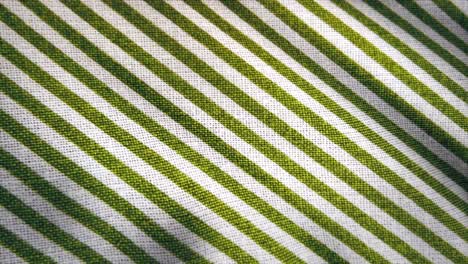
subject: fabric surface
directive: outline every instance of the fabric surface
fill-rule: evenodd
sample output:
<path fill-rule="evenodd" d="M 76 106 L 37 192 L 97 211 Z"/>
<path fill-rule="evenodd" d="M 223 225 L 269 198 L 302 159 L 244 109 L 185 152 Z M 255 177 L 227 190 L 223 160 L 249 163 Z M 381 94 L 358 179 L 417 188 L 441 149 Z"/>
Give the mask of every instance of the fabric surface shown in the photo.
<path fill-rule="evenodd" d="M 1 0 L 0 13 L 0 263 L 209 263 L 468 263 L 468 2 L 463 0 L 315 0 L 170 1 L 100 0 Z"/>

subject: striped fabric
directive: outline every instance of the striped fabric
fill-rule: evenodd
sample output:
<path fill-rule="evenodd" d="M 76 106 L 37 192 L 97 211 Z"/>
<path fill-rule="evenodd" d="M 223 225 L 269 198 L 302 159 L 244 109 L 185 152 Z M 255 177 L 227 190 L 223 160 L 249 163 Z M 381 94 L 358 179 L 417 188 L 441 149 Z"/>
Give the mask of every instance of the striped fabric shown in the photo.
<path fill-rule="evenodd" d="M 187 263 L 468 263 L 468 1 L 462 0 L 251 0 L 231 1 L 41 0 L 1 0 L 0 13 L 0 263 Z"/>

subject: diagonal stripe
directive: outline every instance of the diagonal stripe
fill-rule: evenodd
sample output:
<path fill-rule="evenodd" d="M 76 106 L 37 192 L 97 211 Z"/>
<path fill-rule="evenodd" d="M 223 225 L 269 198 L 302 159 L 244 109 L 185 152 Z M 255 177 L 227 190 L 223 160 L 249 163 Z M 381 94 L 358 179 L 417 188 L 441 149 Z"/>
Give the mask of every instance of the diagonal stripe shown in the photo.
<path fill-rule="evenodd" d="M 166 136 L 168 142 L 172 144 L 171 145 L 178 149 L 180 153 L 188 152 L 187 158 L 191 158 L 192 161 L 196 162 L 201 158 L 199 155 L 194 158 L 192 157 L 197 154 L 189 149 L 185 148 L 178 141 L 174 142 L 174 138 L 169 135 Z M 198 162 L 200 168 L 207 168 L 209 173 L 214 177 L 219 178 L 223 173 L 220 169 L 204 162 Z M 153 135 L 160 135 L 166 133 L 161 128 L 157 128 L 158 125 L 153 122 L 146 119 L 145 126 L 148 130 L 153 131 Z M 236 193 L 240 197 L 242 197 L 246 200 L 257 201 L 257 199 L 252 197 L 252 194 L 246 195 L 246 189 L 237 189 Z M 271 207 L 266 203 L 261 203 L 255 206 L 260 211 L 265 213 L 267 212 L 271 212 Z M 131 108 L 125 112 L 129 113 L 128 114 L 135 117 L 134 120 L 141 120 L 142 116 L 134 114 L 139 111 Z M 119 105 L 125 104 L 121 100 L 117 100 L 118 94 L 111 94 L 107 96 L 110 100 L 115 101 L 120 101 L 114 104 Z M 277 214 L 273 214 L 269 213 L 271 215 L 270 219 L 281 219 L 280 221 L 276 221 L 277 223 L 281 223 L 287 220 Z M 236 186 L 231 179 L 225 176 L 223 180 L 225 185 L 226 186 Z M 93 78 L 91 76 L 87 75 L 82 72 L 83 74 L 79 76 L 84 82 Z M 53 48 L 49 46 L 41 49 L 46 52 L 50 52 Z M 95 82 L 89 83 L 88 87 L 95 87 L 100 86 Z M 296 237 L 299 237 L 300 232 L 294 227 L 295 233 L 294 231 Z M 70 64 L 69 60 L 69 65 L 65 64 L 65 68 L 73 69 Z M 51 55 L 51 57 L 58 57 L 56 53 L 56 55 Z M 31 31 L 27 36 L 32 36 Z M 282 225 L 285 227 L 291 225 Z M 303 242 L 307 241 L 312 238 L 310 236 L 309 239 Z M 80 66 L 74 65 L 75 68 Z M 25 30 L 23 27 L 23 32 Z"/>
<path fill-rule="evenodd" d="M 181 174 L 168 164 L 162 168 L 162 172 L 169 176 L 174 181 L 179 185 L 186 189 L 186 185 L 190 187 L 189 191 L 199 199 L 202 200 L 221 214 L 236 225 L 240 225 L 241 221 L 245 222 L 241 224 L 245 228 L 251 228 L 250 232 L 256 235 L 257 237 L 262 238 L 262 233 L 256 232 L 253 226 L 249 227 L 246 221 L 230 209 L 222 206 L 219 202 L 217 202 L 212 194 L 200 188 L 197 189 L 197 184 L 189 179 L 183 178 Z M 118 140 L 121 142 L 136 153 L 138 152 L 146 154 L 144 156 L 138 155 L 155 168 L 155 164 L 160 164 L 165 162 L 159 157 L 150 152 L 149 147 L 157 149 L 160 147 L 155 147 L 149 146 L 145 149 L 141 144 L 129 137 L 124 138 L 122 137 Z M 119 127 L 114 127 L 110 124 L 107 124 L 107 127 L 111 127 L 105 132 L 112 131 L 119 131 Z M 103 121 L 96 121 L 99 116 L 97 112 L 93 115 L 94 123 L 106 123 Z M 270 248 L 280 248 L 277 246 L 270 246 Z M 122 131 L 120 133 L 124 134 L 126 132 Z M 87 118 L 90 118 L 89 114 Z M 69 97 L 73 95 L 68 95 Z"/>
<path fill-rule="evenodd" d="M 280 35 L 274 31 L 242 6 L 233 4 L 235 3 L 228 0 L 225 4 L 253 26 L 266 37 L 280 47 L 291 56 L 309 70 L 317 75 L 342 95 L 368 113 L 381 124 L 402 139 L 433 163 L 441 169 L 441 161 L 436 158 L 428 152 L 425 148 L 412 139 L 403 131 L 394 126 L 392 122 L 383 114 L 378 111 L 386 112 L 380 108 L 375 109 L 365 101 L 341 84 L 331 74 L 324 70 L 310 58 Z M 446 166 L 442 166 L 442 170 L 448 175 L 455 175 L 457 173 Z M 453 154 L 448 152 L 443 152 L 442 158 L 445 158 Z M 411 126 L 408 124 L 398 124 L 403 128 Z M 357 86 L 357 83 L 349 83 L 349 87 Z M 385 102 L 379 102 L 373 107 L 378 107 Z M 439 148 L 433 152 L 438 154 L 442 152 Z M 405 118 L 400 116 L 394 123 Z M 460 180 L 464 181 L 464 176 L 460 175 Z M 433 143 L 425 145 L 432 148 Z M 355 90 L 358 92 L 366 88 Z M 370 93 L 365 96 L 370 98 Z M 346 79 L 340 79 L 345 83 Z M 460 169 L 461 172 L 466 169 Z M 462 187 L 466 184 L 460 184 Z M 422 137 L 418 135 L 416 138 Z"/>
<path fill-rule="evenodd" d="M 312 30 L 287 9 L 277 4 L 271 4 L 266 6 L 276 15 L 285 21 L 304 38 L 319 49 L 326 55 L 372 91 L 378 95 L 388 103 L 397 109 L 404 115 L 424 130 L 443 145 L 445 146 L 462 159 L 464 159 L 466 151 L 464 146 L 446 132 L 436 125 L 402 98 L 385 87 L 382 82 L 376 79 L 362 68 L 335 48 L 331 43 L 326 41 L 319 35 Z M 245 4 L 251 4 L 249 1 Z"/>
<path fill-rule="evenodd" d="M 59 119 L 52 122 L 47 123 L 68 137 L 83 148 L 88 147 L 86 151 L 98 161 L 123 179 L 138 191 L 142 193 L 149 199 L 162 208 L 187 227 L 193 230 L 203 237 L 210 241 L 224 241 L 212 244 L 222 248 L 235 258 L 250 258 L 239 247 L 235 245 L 190 212 L 186 209 L 182 207 L 160 190 L 139 175 L 113 156 L 101 146 L 96 144 L 88 139 L 74 139 L 87 136 L 73 129 L 77 133 L 71 133 L 72 128 L 68 126 L 64 127 L 64 121 Z M 73 105 L 79 109 L 89 118 L 98 124 L 100 123 L 96 119 L 102 115 L 92 110 L 92 108 L 84 103 L 75 95 L 70 93 L 68 90 L 42 70 L 18 53 L 15 54 L 18 56 L 10 56 L 10 59 L 17 62 L 19 66 L 23 66 L 28 73 L 36 80 L 44 85 L 63 99 L 66 98 L 67 103 Z M 108 132 L 112 127 L 121 133 L 115 136 L 123 136 L 127 140 L 132 140 L 116 127 L 109 123 Z M 49 110 L 44 109 L 40 112 L 47 112 L 49 116 L 45 116 L 48 118 L 56 118 L 55 114 Z M 2 43 L 4 47 L 6 51 L 6 43 Z M 10 49 L 9 55 L 13 54 Z M 78 104 L 78 107 L 73 104 Z"/>
<path fill-rule="evenodd" d="M 403 57 L 401 56 L 404 55 L 409 59 L 404 60 L 400 65 L 405 67 L 405 64 L 410 64 L 414 62 L 422 69 L 417 69 L 417 66 L 411 65 L 411 68 L 406 67 L 407 71 L 408 71 L 415 75 L 419 72 L 421 82 L 422 81 L 429 79 L 429 82 L 425 82 L 428 88 L 432 89 L 438 85 L 434 82 L 438 82 L 443 85 L 462 100 L 464 100 L 457 109 L 463 113 L 465 111 L 463 102 L 467 102 L 468 93 L 461 86 L 454 82 L 432 65 L 415 51 L 408 47 L 403 41 L 392 35 L 390 33 L 368 18 L 362 13 L 360 11 L 344 1 L 334 1 L 334 5 L 325 1 L 318 1 L 319 4 L 327 8 L 330 12 L 339 17 L 342 21 L 348 25 L 355 24 L 348 16 L 344 15 L 338 10 L 337 6 L 343 9 L 351 15 L 357 20 L 377 34 L 380 37 L 395 48 L 402 54 L 389 55 L 393 58 Z M 445 90 L 440 90 L 440 92 L 435 91 L 443 99 L 452 104 L 456 103 L 456 100 L 448 101 L 446 96 L 451 94 Z M 366 32 L 361 31 L 358 33 L 368 39 L 375 39 L 375 36 L 372 36 Z M 433 79 L 420 72 L 423 68 Z M 382 51 L 389 50 L 388 46 L 379 47 Z M 412 71 L 415 67 L 418 71 Z"/>
<path fill-rule="evenodd" d="M 468 58 L 465 53 L 460 50 L 451 43 L 438 34 L 437 32 L 420 20 L 409 11 L 397 2 L 393 1 L 383 1 L 376 3 L 385 7 L 384 10 L 389 10 L 396 16 L 398 21 L 404 25 L 405 25 L 405 30 L 419 37 L 420 33 L 425 37 L 422 37 L 425 41 L 439 52 L 446 54 L 451 54 L 447 56 L 452 60 L 456 57 L 456 63 L 460 62 L 461 69 L 466 68 Z M 468 73 L 462 72 L 466 75 Z M 378 0 L 371 0 L 376 1 Z"/>
<path fill-rule="evenodd" d="M 356 118 L 348 113 L 343 109 L 338 106 L 335 102 L 329 99 L 322 93 L 305 83 L 307 81 L 299 76 L 294 72 L 284 66 L 281 62 L 276 60 L 268 54 L 253 42 L 246 37 L 242 37 L 242 33 L 231 27 L 210 11 L 198 4 L 191 3 L 191 5 L 206 16 L 215 21 L 225 29 L 223 30 L 242 43 L 266 62 L 270 62 L 273 68 L 274 67 L 285 76 L 289 76 L 291 81 L 296 83 L 300 87 L 304 87 L 303 89 L 328 108 L 335 113 L 336 113 L 349 124 L 351 125 L 372 141 L 376 143 L 393 156 L 400 160 L 401 164 L 413 164 L 407 168 L 413 169 L 416 165 L 410 161 L 401 153 L 398 155 L 393 155 L 391 154 L 400 152 L 394 147 L 386 142 L 374 132 L 366 127 Z M 456 197 L 453 204 L 464 204 L 464 201 Z M 427 175 L 425 177 L 428 181 L 432 181 L 431 176 Z M 447 194 L 447 192 L 441 190 L 441 193 Z M 340 127 L 346 127 L 342 124 L 339 124 Z M 220 10 L 219 5 L 215 9 Z M 419 172 L 415 173 L 419 175 L 423 175 Z M 430 184 L 434 186 L 439 184 L 433 182 L 436 185 Z M 463 210 L 463 205 L 459 207 Z M 216 32 L 212 34 L 221 34 Z M 374 156 L 379 156 L 383 154 L 379 154 Z M 334 114 L 326 114 L 329 116 Z M 373 144 L 369 142 L 368 144 Z"/>
<path fill-rule="evenodd" d="M 24 261 L 17 255 L 12 251 L 5 247 L 1 245 L 0 246 L 0 254 L 5 264 L 11 264 L 20 263 Z M 34 253 L 31 253 L 31 255 L 34 255 Z M 10 242 L 13 244 L 14 244 L 14 242 Z M 44 263 L 47 261 L 43 261 Z M 1 230 L 0 232 L 1 234 Z"/>
<path fill-rule="evenodd" d="M 292 115 L 288 115 L 289 119 L 290 118 L 294 117 Z M 375 154 L 373 155 L 379 156 L 383 155 L 381 154 Z M 326 149 L 326 147 L 324 146 L 321 148 Z M 317 108 L 316 106 L 314 107 L 310 107 L 313 108 Z M 245 56 L 248 57 L 252 57 L 250 56 Z M 290 87 L 287 88 L 291 89 Z M 271 76 L 271 74 L 268 75 Z M 260 101 L 262 100 L 257 100 Z M 317 136 L 312 136 L 315 137 Z M 224 39 L 226 39 L 225 37 Z M 153 56 L 155 56 L 154 54 Z M 215 100 L 214 98 L 213 100 Z M 291 153 L 292 155 L 292 152 Z"/>
<path fill-rule="evenodd" d="M 461 26 L 466 31 L 468 31 L 468 20 L 467 16 L 463 13 L 463 9 L 460 10 L 458 6 L 450 1 L 436 0 L 432 0 L 437 6 L 443 10 L 449 16 Z M 464 4 L 465 12 L 467 12 L 468 11 L 466 2 L 461 2 L 462 7 Z"/>
<path fill-rule="evenodd" d="M 445 114 L 450 116 L 451 112 L 456 111 L 463 117 L 468 116 L 465 102 L 456 97 L 436 80 L 403 55 L 400 51 L 395 49 L 370 31 L 357 21 L 347 15 L 333 4 L 325 2 L 319 2 L 309 6 L 314 9 L 319 9 L 317 13 L 320 17 L 322 12 L 326 12 L 326 18 L 334 16 L 326 22 L 333 27 L 343 35 L 349 39 L 359 39 L 353 42 L 364 51 L 369 50 L 368 54 L 392 73 L 396 77 L 401 80 L 408 86 L 437 108 L 443 107 L 448 109 Z M 352 32 L 344 35 L 343 32 Z M 364 45 L 358 44 L 362 42 L 366 43 Z M 442 106 L 446 103 L 446 107 Z"/>
<path fill-rule="evenodd" d="M 450 78 L 465 91 L 464 84 L 468 80 L 465 75 L 447 62 L 439 55 L 433 51 L 427 46 L 407 32 L 401 27 L 384 16 L 368 4 L 364 2 L 351 1 L 343 2 L 334 2 L 353 16 L 354 16 L 384 39 L 399 49 L 404 54 L 415 62 L 424 67 L 427 72 L 437 77 L 434 77 L 456 94 L 460 96 L 462 92 L 457 92 L 451 83 Z M 358 10 L 366 10 L 365 14 Z M 425 66 L 427 62 L 429 65 Z"/>
<path fill-rule="evenodd" d="M 322 56 L 323 62 L 322 66 L 331 72 L 334 72 L 338 66 L 332 65 L 329 67 L 326 66 L 334 63 L 330 60 L 328 61 L 319 53 L 314 53 L 313 56 L 308 57 L 305 53 L 313 48 L 313 46 L 308 46 L 302 50 L 292 45 L 285 39 L 266 25 L 266 24 L 248 10 L 232 1 L 224 2 L 227 5 L 244 19 L 257 28 L 261 33 L 283 49 L 311 71 L 317 74 L 329 83 L 332 82 L 332 86 L 345 96 L 349 100 L 364 109 L 365 112 L 371 114 L 385 126 L 389 127 L 388 117 L 408 133 L 420 141 L 443 159 L 450 163 L 461 172 L 466 172 L 466 164 L 462 161 L 455 161 L 458 159 L 453 157 L 453 153 L 446 151 L 428 136 L 420 136 L 425 133 L 421 131 L 397 112 L 380 99 L 371 93 L 365 93 L 366 87 L 355 81 L 351 77 L 347 78 L 345 71 L 335 76 L 340 81 L 348 86 L 353 92 L 336 82 L 330 74 L 324 75 L 324 71 L 319 71 L 320 66 L 310 59 Z M 394 127 L 390 127 L 392 132 L 404 139 L 408 142 L 408 136 L 399 129 Z M 431 153 L 418 148 L 420 153 L 426 154 Z M 294 35 L 294 32 L 287 31 L 286 35 Z M 359 100 L 360 95 L 368 101 Z M 434 158 L 430 161 L 440 165 L 440 162 L 435 162 Z M 298 40 L 301 37 L 297 35 L 293 37 Z M 448 175 L 453 175 L 453 173 L 445 173 Z M 368 103 L 374 107 L 369 106 Z"/>
<path fill-rule="evenodd" d="M 243 100 L 237 102 L 244 105 L 243 106 L 244 108 L 249 109 L 251 105 L 252 105 L 256 104 L 250 100 L 250 103 L 248 98 L 243 98 Z M 190 57 L 190 55 L 186 53 L 184 55 L 179 49 L 178 54 L 181 54 L 181 58 L 183 55 L 183 58 L 187 58 L 187 62 L 186 63 L 196 62 L 197 61 L 194 57 Z M 273 116 L 270 115 L 268 118 L 270 121 L 271 124 L 272 120 L 276 120 L 280 121 Z M 252 114 L 253 112 L 258 113 L 262 111 L 258 107 L 255 111 L 251 110 L 249 110 Z M 202 67 L 199 63 L 197 66 L 193 66 L 192 69 L 196 70 Z M 295 145 L 298 146 L 306 146 L 311 145 L 306 143 L 299 144 L 301 143 Z M 204 69 L 200 74 L 204 74 L 210 71 L 208 69 Z M 225 83 L 221 88 L 222 89 L 228 90 L 228 89 L 222 87 L 227 87 L 225 86 L 229 85 Z M 229 87 L 229 92 L 231 92 L 232 93 L 234 89 L 233 88 L 235 87 L 231 87 L 230 89 Z M 251 69 L 249 73 L 252 74 L 255 72 Z M 460 231 L 462 229 L 458 228 L 454 230 Z M 167 40 L 164 42 L 169 43 L 170 41 L 171 40 Z M 205 40 L 209 37 L 205 36 L 204 38 Z M 164 36 L 159 36 L 159 40 L 160 39 Z M 124 39 L 122 38 L 124 37 L 119 37 L 120 40 Z M 458 224 L 455 222 L 451 222 L 456 225 Z M 212 73 L 211 78 L 213 78 L 214 74 L 213 75 Z M 129 8 L 124 9 L 129 11 Z M 196 30 L 191 30 L 192 33 Z M 234 58 L 229 59 L 234 61 Z M 283 95 L 283 97 L 288 97 L 285 95 Z M 158 5 L 159 8 L 162 5 Z M 174 12 L 170 13 L 174 15 Z M 156 37 L 152 39 L 156 40 Z M 244 68 L 246 68 L 246 65 L 244 65 Z M 310 115 L 313 113 L 307 113 Z M 313 120 L 316 122 L 319 120 Z M 411 193 L 415 193 L 412 190 Z M 210 77 L 206 77 L 204 78 L 208 78 Z M 226 93 L 228 92 L 222 91 Z M 155 30 L 151 31 L 154 32 L 154 31 Z M 219 81 L 220 80 L 216 81 L 219 82 Z M 281 126 L 284 127 L 284 126 L 285 125 Z M 401 186 L 401 185 L 402 184 L 398 185 Z"/>
<path fill-rule="evenodd" d="M 123 39 L 121 35 L 117 40 L 115 33 L 114 31 L 114 34 L 112 36 L 108 35 L 108 37 L 111 37 L 116 39 L 116 41 L 122 41 L 124 38 Z M 137 50 L 139 50 L 135 48 L 137 47 L 135 47 L 130 51 L 129 49 L 129 52 L 131 52 L 135 53 L 135 49 Z M 150 68 L 151 66 L 151 65 L 155 66 L 152 64 L 148 64 Z M 87 13 L 88 17 L 92 14 Z M 102 26 L 96 24 L 97 27 Z M 100 31 L 103 32 L 107 32 L 104 30 Z M 80 12 L 83 11 L 84 11 L 82 8 Z M 128 43 L 126 45 L 128 48 Z M 148 58 L 147 56 L 146 58 Z"/>
<path fill-rule="evenodd" d="M 84 208 L 52 186 L 42 178 L 12 156 L 3 150 L 1 150 L 2 158 L 1 165 L 7 169 L 13 174 L 31 187 L 43 197 L 60 209 L 68 214 L 110 242 L 129 256 L 134 256 L 135 260 L 141 258 L 142 261 L 154 260 L 148 257 L 142 258 L 147 254 L 137 247 L 134 243 L 107 223 L 99 218 L 91 212 Z"/>
<path fill-rule="evenodd" d="M 16 235 L 1 225 L 0 226 L 0 244 L 7 248 L 18 256 L 25 260 L 30 262 L 39 261 L 42 263 L 56 263 L 52 259 L 33 247 L 25 241 L 21 239 Z"/>
<path fill-rule="evenodd" d="M 10 193 L 4 187 L 0 186 L 0 205 L 23 220 L 26 223 L 48 238 L 72 253 L 84 261 L 96 260 L 105 263 L 111 263 L 93 250 L 62 230 L 32 209 L 24 204 L 24 203 Z"/>
<path fill-rule="evenodd" d="M 455 7 L 449 0 L 444 3 L 440 1 L 433 1 L 421 2 L 420 0 L 415 2 L 419 7 L 423 9 L 448 30 L 466 44 L 468 44 L 468 39 L 466 35 L 467 31 L 464 27 L 468 29 L 463 23 L 457 24 L 457 20 L 462 22 L 464 18 L 466 22 L 468 22 L 465 18 L 457 16 L 461 13 L 460 9 L 455 11 L 453 8 Z M 451 16 L 447 14 L 455 14 L 455 16 Z M 456 12 L 450 12 L 449 10 L 452 10 Z M 445 13 L 443 9 L 447 11 Z"/>
<path fill-rule="evenodd" d="M 468 145 L 465 139 L 457 135 L 445 127 L 445 123 L 453 121 L 456 125 L 452 127 L 458 129 L 457 124 L 460 128 L 460 132 L 468 130 L 465 121 L 466 117 L 457 109 L 452 105 L 447 103 L 435 93 L 411 74 L 393 61 L 388 55 L 376 48 L 363 37 L 355 33 L 352 29 L 314 2 L 308 2 L 300 1 L 302 4 L 290 4 L 285 7 L 290 12 L 298 11 L 305 7 L 310 12 L 305 12 L 304 18 L 297 18 L 307 25 L 307 32 L 315 31 L 322 36 L 325 41 L 333 42 L 333 50 L 341 52 L 346 56 L 355 64 L 362 67 L 376 79 L 384 83 L 389 90 L 402 98 L 417 98 L 421 103 L 416 103 L 415 100 L 410 101 L 418 111 L 420 111 L 435 124 L 441 127 L 442 129 L 465 147 Z M 432 114 L 438 115 L 439 119 L 431 119 Z M 318 27 L 312 28 L 316 23 Z M 417 97 L 421 95 L 421 100 Z M 368 66 L 372 63 L 373 67 Z M 336 32 L 332 31 L 332 27 Z M 326 31 L 332 33 L 327 34 Z"/>
<path fill-rule="evenodd" d="M 117 39 L 121 41 L 122 39 L 121 38 Z M 89 14 L 88 13 L 88 15 L 89 15 Z M 104 30 L 104 32 L 105 32 L 105 31 Z M 127 45 L 128 45 L 128 44 L 127 43 Z"/>
<path fill-rule="evenodd" d="M 458 0 L 312 1 L 296 0 L 224 1 L 100 0 L 26 0 L 0 2 L 0 215 L 0 262 L 65 263 L 239 263 L 465 263 L 468 259 L 468 98 L 468 38 L 466 5 Z"/>
<path fill-rule="evenodd" d="M 11 120 L 7 123 L 3 123 L 5 131 L 13 134 L 14 137 L 37 153 L 43 158 L 52 164 L 69 177 L 76 181 L 95 194 L 123 214 L 154 239 L 173 252 L 182 259 L 192 260 L 198 258 L 197 254 L 192 251 L 175 239 L 165 231 L 155 224 L 149 224 L 154 222 L 120 197 L 114 191 L 109 189 L 81 168 L 77 166 L 67 158 L 63 156 L 44 142 L 23 128 L 17 123 L 9 117 L 4 115 L 3 121 Z M 10 96 L 16 96 L 15 99 L 23 103 L 29 102 L 29 106 L 32 101 L 25 100 L 25 98 L 34 100 L 32 97 L 28 96 L 23 92 L 18 93 L 10 93 Z M 13 86 L 10 81 L 10 85 L 6 91 L 20 91 L 18 87 Z M 9 83 L 4 81 L 3 83 Z"/>
<path fill-rule="evenodd" d="M 403 1 L 401 0 L 397 0 L 398 2 L 427 25 L 429 26 L 446 39 L 466 54 L 468 54 L 468 45 L 465 43 L 454 34 L 448 30 L 445 26 L 440 23 L 435 19 L 424 9 L 419 6 L 415 1 L 411 0 L 407 0 Z"/>
<path fill-rule="evenodd" d="M 116 66 L 114 66 L 112 67 L 108 68 L 111 70 L 116 68 Z M 85 48 L 87 49 L 83 49 L 87 51 L 90 49 L 89 45 L 88 47 Z M 231 156 L 232 159 L 233 157 L 236 161 L 236 154 L 235 156 Z M 173 111 L 175 110 L 172 110 L 168 112 L 172 113 L 175 112 Z M 189 127 L 193 128 L 193 124 L 189 126 Z M 142 87 L 141 83 L 139 86 L 138 84 L 138 87 Z M 124 81 L 128 81 L 128 79 L 124 79 Z M 101 58 L 102 58 L 102 54 L 101 56 L 98 57 Z M 155 94 L 152 95 L 155 96 Z M 197 131 L 200 132 L 202 131 Z M 48 17 L 50 17 L 49 15 Z M 177 118 L 177 115 L 176 116 Z"/>
<path fill-rule="evenodd" d="M 55 234 L 48 234 L 47 232 L 41 233 L 45 230 L 40 228 L 46 228 L 48 223 L 45 225 L 41 225 L 40 220 L 37 222 L 36 226 L 30 226 L 31 218 L 27 219 L 22 219 L 14 213 L 1 206 L 0 209 L 0 226 L 6 229 L 22 240 L 26 240 L 28 244 L 29 244 L 43 254 L 48 256 L 55 262 L 60 262 L 61 259 L 67 259 L 73 262 L 80 262 L 80 258 L 53 241 Z M 2 190 L 2 200 L 3 200 L 12 196 L 4 194 Z M 102 261 L 108 263 L 110 262 L 104 260 L 102 257 L 98 258 Z M 8 207 L 14 207 L 18 204 L 12 204 Z M 60 237 L 60 234 L 56 235 Z"/>

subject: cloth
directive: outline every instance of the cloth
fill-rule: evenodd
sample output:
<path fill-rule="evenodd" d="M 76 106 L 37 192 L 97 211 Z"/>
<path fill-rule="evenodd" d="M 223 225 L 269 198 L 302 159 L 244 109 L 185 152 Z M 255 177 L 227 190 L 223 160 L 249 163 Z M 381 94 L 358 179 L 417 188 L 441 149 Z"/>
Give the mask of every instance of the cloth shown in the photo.
<path fill-rule="evenodd" d="M 468 2 L 461 0 L 347 0 L 171 1 L 71 0 L 0 0 L 0 263 L 209 263 L 468 263 Z"/>

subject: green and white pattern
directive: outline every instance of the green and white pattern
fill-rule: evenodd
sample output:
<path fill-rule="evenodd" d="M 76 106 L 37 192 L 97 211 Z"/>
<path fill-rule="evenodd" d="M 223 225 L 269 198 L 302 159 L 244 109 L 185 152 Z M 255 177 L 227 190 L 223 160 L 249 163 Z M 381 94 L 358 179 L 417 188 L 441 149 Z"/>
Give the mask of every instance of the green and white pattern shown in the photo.
<path fill-rule="evenodd" d="M 1 0 L 0 13 L 0 263 L 193 263 L 468 263 L 468 3 L 463 0 L 243 0 L 239 1 L 29 0 Z"/>

